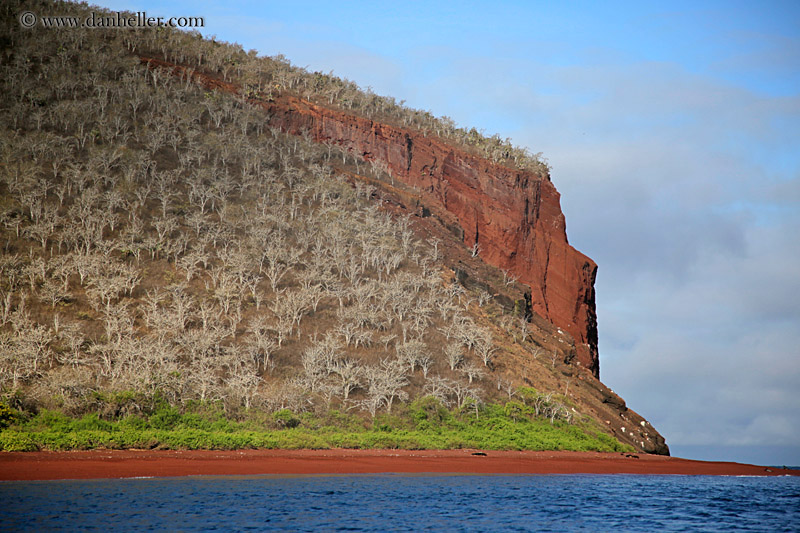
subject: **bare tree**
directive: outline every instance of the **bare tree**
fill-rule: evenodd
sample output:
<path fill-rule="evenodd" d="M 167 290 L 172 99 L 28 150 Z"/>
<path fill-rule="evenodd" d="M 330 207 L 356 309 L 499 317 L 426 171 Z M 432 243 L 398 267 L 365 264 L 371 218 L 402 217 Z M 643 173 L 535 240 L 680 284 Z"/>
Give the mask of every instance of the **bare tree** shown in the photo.
<path fill-rule="evenodd" d="M 504 283 L 507 287 L 508 286 L 512 285 L 517 282 L 518 278 L 516 275 L 507 270 L 504 269 L 502 270 Z"/>
<path fill-rule="evenodd" d="M 490 367 L 495 353 L 497 351 L 490 333 L 486 330 L 482 330 L 486 333 L 481 336 L 475 346 L 475 351 L 478 355 L 486 367 Z"/>
<path fill-rule="evenodd" d="M 124 338 L 132 336 L 134 332 L 134 318 L 132 313 L 130 304 L 126 302 L 110 303 L 103 311 L 103 315 L 106 335 L 106 339 L 110 342 L 120 344 Z"/>
<path fill-rule="evenodd" d="M 189 390 L 185 391 L 203 402 L 206 401 L 214 401 L 220 399 L 222 395 L 221 380 L 218 363 L 213 357 L 200 357 L 192 360 L 189 366 L 186 380 L 184 386 Z"/>
<path fill-rule="evenodd" d="M 49 303 L 54 309 L 57 303 L 68 301 L 71 297 L 71 294 L 64 289 L 63 283 L 60 282 L 52 278 L 49 277 L 45 279 L 43 284 L 39 291 L 42 301 Z"/>
<path fill-rule="evenodd" d="M 100 309 L 100 303 L 108 309 L 116 298 L 125 291 L 127 286 L 126 279 L 121 276 L 115 276 L 102 276 L 92 277 L 88 282 L 87 292 L 96 309 Z"/>
<path fill-rule="evenodd" d="M 463 348 L 461 344 L 457 342 L 450 342 L 445 348 L 445 355 L 449 366 L 451 370 L 454 370 L 460 366 L 464 359 Z"/>
<path fill-rule="evenodd" d="M 544 350 L 540 347 L 536 347 L 532 350 L 531 351 L 531 356 L 532 354 L 534 360 L 538 360 L 538 357 L 544 354 Z"/>
<path fill-rule="evenodd" d="M 58 355 L 59 361 L 63 364 L 69 365 L 75 367 L 86 363 L 86 359 L 81 356 L 81 348 L 85 341 L 85 338 L 79 326 L 73 323 L 63 325 L 59 328 L 58 337 L 63 344 L 63 349 L 59 351 Z"/>
<path fill-rule="evenodd" d="M 357 362 L 351 359 L 348 359 L 335 362 L 331 369 L 334 374 L 338 377 L 339 384 L 342 395 L 344 401 L 348 400 L 350 394 L 353 390 L 361 385 L 361 379 L 364 374 L 364 368 Z"/>
<path fill-rule="evenodd" d="M 422 340 L 414 339 L 395 346 L 397 354 L 397 360 L 403 364 L 408 366 L 410 372 L 414 372 L 417 366 L 426 355 L 427 347 Z M 430 363 L 428 360 L 428 367 Z"/>
<path fill-rule="evenodd" d="M 530 326 L 528 321 L 524 318 L 519 318 L 520 342 L 525 343 L 530 335 Z"/>
<path fill-rule="evenodd" d="M 258 367 L 265 371 L 271 368 L 271 357 L 278 345 L 272 338 L 272 328 L 268 320 L 262 315 L 255 318 L 250 327 L 252 336 L 248 342 L 251 352 L 253 358 Z"/>
<path fill-rule="evenodd" d="M 289 246 L 283 238 L 273 234 L 273 236 L 266 242 L 261 261 L 262 265 L 260 272 L 265 274 L 269 280 L 273 292 L 277 291 L 278 285 L 284 277 L 297 263 L 300 255 L 299 251 Z"/>
<path fill-rule="evenodd" d="M 408 384 L 403 364 L 395 360 L 384 359 L 378 367 L 366 367 L 365 374 L 368 383 L 367 398 L 364 404 L 373 416 L 379 407 L 384 404 L 390 413 L 394 399 L 406 400 L 409 395 L 401 389 Z"/>
<path fill-rule="evenodd" d="M 469 364 L 464 365 L 460 370 L 463 374 L 467 376 L 470 384 L 472 384 L 474 379 L 480 379 L 484 377 L 484 371 L 480 367 L 475 365 L 471 363 L 467 363 Z"/>
<path fill-rule="evenodd" d="M 328 358 L 324 348 L 318 345 L 312 345 L 303 352 L 301 360 L 303 368 L 303 375 L 300 380 L 303 386 L 312 392 L 318 391 L 330 373 L 330 366 L 328 363 Z"/>
<path fill-rule="evenodd" d="M 470 387 L 462 382 L 456 381 L 453 385 L 452 390 L 456 400 L 456 404 L 460 409 L 465 407 L 470 403 L 474 404 L 477 413 L 477 408 L 482 402 L 480 395 L 480 391 L 476 388 Z"/>
<path fill-rule="evenodd" d="M 507 395 L 510 400 L 515 395 L 517 390 L 515 385 L 513 381 L 501 378 L 498 378 L 497 385 L 497 390 L 503 390 Z"/>
<path fill-rule="evenodd" d="M 434 365 L 434 360 L 429 353 L 423 353 L 418 359 L 418 363 L 423 373 L 423 377 L 427 379 L 430 368 Z"/>
<path fill-rule="evenodd" d="M 347 321 L 349 322 L 340 323 L 335 329 L 336 333 L 340 335 L 344 339 L 346 346 L 352 344 L 359 330 L 359 327 L 356 323 Z"/>
<path fill-rule="evenodd" d="M 492 299 L 492 295 L 486 291 L 485 290 L 481 290 L 479 294 L 477 299 L 479 307 L 483 307 L 486 304 Z"/>
<path fill-rule="evenodd" d="M 456 383 L 451 380 L 437 376 L 431 376 L 426 379 L 424 390 L 424 394 L 435 397 L 442 405 L 449 407 L 451 405 L 451 401 L 450 397 L 453 392 L 453 388 Z"/>
<path fill-rule="evenodd" d="M 481 249 L 478 242 L 476 241 L 471 248 L 471 255 L 473 258 L 478 256 L 480 252 Z"/>
<path fill-rule="evenodd" d="M 430 244 L 432 248 L 431 259 L 432 262 L 437 263 L 439 260 L 439 246 L 442 241 L 436 237 L 432 237 L 427 240 L 428 244 Z"/>
<path fill-rule="evenodd" d="M 248 410 L 250 409 L 257 394 L 258 389 L 262 381 L 257 375 L 245 368 L 238 368 L 233 372 L 224 380 L 227 387 L 225 396 L 227 401 L 232 402 Z"/>
<path fill-rule="evenodd" d="M 16 322 L 15 327 L 16 331 L 14 337 L 4 332 L 0 332 L 0 377 L 0 384 L 10 378 L 11 384 L 11 390 L 16 390 L 22 381 L 33 377 L 40 373 L 40 368 L 52 355 L 48 344 L 55 339 L 51 330 L 45 326 L 28 322 L 24 323 Z"/>
<path fill-rule="evenodd" d="M 272 304 L 271 309 L 278 319 L 284 326 L 283 330 L 287 331 L 289 336 L 296 327 L 299 335 L 299 328 L 302 318 L 309 309 L 309 305 L 301 292 L 297 290 L 289 290 L 287 289 L 280 292 Z"/>

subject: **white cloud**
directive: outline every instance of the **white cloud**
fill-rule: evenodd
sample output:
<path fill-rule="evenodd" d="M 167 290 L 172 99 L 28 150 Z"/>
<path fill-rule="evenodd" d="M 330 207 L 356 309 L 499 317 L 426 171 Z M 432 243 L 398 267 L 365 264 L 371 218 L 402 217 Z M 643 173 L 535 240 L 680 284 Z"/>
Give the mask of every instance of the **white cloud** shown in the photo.
<path fill-rule="evenodd" d="M 552 69 L 543 78 L 562 84 L 559 97 L 549 99 L 549 110 L 535 94 L 522 101 L 522 108 L 531 111 L 531 118 L 516 137 L 526 141 L 543 140 L 534 150 L 544 149 L 554 167 L 554 181 L 561 191 L 571 242 L 599 262 L 598 312 L 602 378 L 677 445 L 788 445 L 800 442 L 800 403 L 795 398 L 800 379 L 800 350 L 793 339 L 800 328 L 800 275 L 800 247 L 796 243 L 800 228 L 800 141 L 790 132 L 800 130 L 799 98 L 760 96 L 720 80 L 685 72 L 674 64 Z M 499 104 L 497 112 L 501 114 L 520 100 Z M 585 102 L 589 86 L 595 97 Z"/>

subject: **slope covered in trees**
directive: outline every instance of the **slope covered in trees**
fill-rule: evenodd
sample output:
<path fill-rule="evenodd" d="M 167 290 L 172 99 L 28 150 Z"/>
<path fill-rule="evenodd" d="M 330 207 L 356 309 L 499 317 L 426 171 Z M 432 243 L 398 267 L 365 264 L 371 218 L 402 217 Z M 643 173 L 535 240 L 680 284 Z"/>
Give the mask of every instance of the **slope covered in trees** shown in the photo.
<path fill-rule="evenodd" d="M 19 3 L 4 5 L 0 35 L 3 89 L 0 99 L 0 371 L 1 425 L 54 419 L 51 410 L 99 421 L 175 414 L 172 427 L 188 413 L 213 411 L 233 420 L 267 420 L 275 427 L 302 424 L 350 411 L 367 431 L 381 426 L 419 428 L 420 399 L 448 408 L 464 420 L 491 413 L 507 421 L 546 419 L 570 433 L 610 433 L 641 450 L 664 451 L 663 438 L 589 374 L 569 364 L 555 327 L 530 322 L 501 303 L 515 300 L 514 283 L 432 225 L 394 207 L 393 198 L 414 193 L 394 188 L 385 169 L 338 148 L 270 129 L 264 112 L 248 104 L 247 97 L 270 98 L 270 91 L 294 91 L 430 131 L 492 157 L 547 173 L 543 162 L 503 142 L 456 129 L 450 122 L 404 108 L 333 77 L 306 73 L 279 59 L 259 58 L 238 48 L 172 30 L 25 29 L 18 24 Z M 142 64 L 138 54 L 156 55 L 202 71 L 224 83 L 236 77 L 248 93 L 237 97 Z M 487 279 L 465 285 L 452 268 L 461 257 Z M 38 10 L 86 14 L 80 5 L 40 3 Z M 617 446 L 601 438 L 594 447 Z"/>

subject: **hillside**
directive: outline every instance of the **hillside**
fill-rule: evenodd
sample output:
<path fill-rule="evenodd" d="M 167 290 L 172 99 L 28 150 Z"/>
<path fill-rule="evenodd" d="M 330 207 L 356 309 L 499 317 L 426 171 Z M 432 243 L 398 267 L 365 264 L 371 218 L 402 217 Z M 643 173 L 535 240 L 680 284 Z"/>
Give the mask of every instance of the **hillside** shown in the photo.
<path fill-rule="evenodd" d="M 283 58 L 263 58 L 231 45 L 164 28 L 140 30 L 20 27 L 18 3 L 3 6 L 0 39 L 3 75 L 0 192 L 3 249 L 0 262 L 0 386 L 3 402 L 23 418 L 55 410 L 77 418 L 91 413 L 108 422 L 162 411 L 165 403 L 180 414 L 215 405 L 233 422 L 263 412 L 274 423 L 310 424 L 309 419 L 346 411 L 365 424 L 403 425 L 425 397 L 461 417 L 495 413 L 610 436 L 641 451 L 669 453 L 660 434 L 599 381 L 593 285 L 596 265 L 569 246 L 557 194 L 544 161 L 511 145 L 360 90 L 350 82 L 292 67 Z M 87 15 L 85 6 L 43 3 L 25 8 L 43 13 Z"/>

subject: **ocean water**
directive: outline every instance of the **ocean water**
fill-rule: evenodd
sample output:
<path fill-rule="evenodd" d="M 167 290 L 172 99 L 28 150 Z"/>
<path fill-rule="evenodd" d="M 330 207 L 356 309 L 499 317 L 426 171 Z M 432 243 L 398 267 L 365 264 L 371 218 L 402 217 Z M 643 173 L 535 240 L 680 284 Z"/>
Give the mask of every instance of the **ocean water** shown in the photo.
<path fill-rule="evenodd" d="M 74 481 L 0 482 L 0 531 L 100 530 L 105 531 L 138 531 L 147 530 L 194 531 L 280 530 L 291 531 L 779 531 L 800 531 L 800 477 L 752 477 L 581 475 L 382 475 L 285 477 L 281 476 L 164 478 Z"/>

